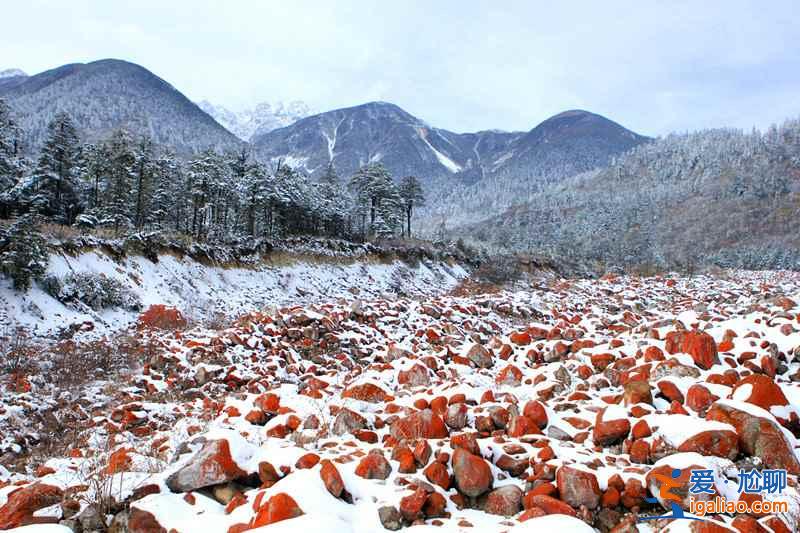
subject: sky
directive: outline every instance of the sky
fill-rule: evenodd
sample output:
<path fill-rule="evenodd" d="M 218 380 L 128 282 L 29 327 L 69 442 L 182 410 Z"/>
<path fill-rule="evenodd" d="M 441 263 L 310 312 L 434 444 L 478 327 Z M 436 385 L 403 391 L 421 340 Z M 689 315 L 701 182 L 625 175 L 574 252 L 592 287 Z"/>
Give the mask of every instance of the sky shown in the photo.
<path fill-rule="evenodd" d="M 546 118 L 567 109 L 585 109 L 605 116 L 641 134 L 658 135 L 710 127 L 762 128 L 800 114 L 800 9 L 793 0 L 747 1 L 500 1 L 262 1 L 147 0 L 110 2 L 84 0 L 15 2 L 2 0 L 5 21 L 0 39 L 0 69 L 18 67 L 30 74 L 68 63 L 114 58 L 138 62 L 194 100 L 204 99 L 238 110 L 259 102 L 303 100 L 317 112 L 378 100 L 393 102 L 431 125 L 459 132 L 487 129 L 528 130 Z"/>

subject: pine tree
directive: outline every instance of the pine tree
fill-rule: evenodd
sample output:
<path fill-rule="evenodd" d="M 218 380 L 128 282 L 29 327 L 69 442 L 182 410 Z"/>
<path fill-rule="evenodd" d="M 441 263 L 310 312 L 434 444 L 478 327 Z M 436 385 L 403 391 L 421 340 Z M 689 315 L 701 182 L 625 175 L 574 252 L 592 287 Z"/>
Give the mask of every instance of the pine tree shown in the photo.
<path fill-rule="evenodd" d="M 12 115 L 11 110 L 4 100 L 0 98 L 0 192 L 6 192 L 16 184 L 22 174 L 23 168 L 21 154 L 21 131 Z"/>
<path fill-rule="evenodd" d="M 106 150 L 108 154 L 108 182 L 101 210 L 104 224 L 111 225 L 115 231 L 132 226 L 134 201 L 133 197 L 136 156 L 131 135 L 125 130 L 120 129 L 114 132 L 107 144 Z"/>
<path fill-rule="evenodd" d="M 421 184 L 415 176 L 409 175 L 402 179 L 399 186 L 399 193 L 402 200 L 406 221 L 406 237 L 411 238 L 411 221 L 414 207 L 420 207 L 425 205 L 425 198 Z"/>
<path fill-rule="evenodd" d="M 171 221 L 176 232 L 180 230 L 180 224 L 186 210 L 187 200 L 184 189 L 182 168 L 173 152 L 168 150 L 162 153 L 155 162 L 153 173 L 152 194 L 150 198 L 147 216 L 147 221 L 159 229 L 166 229 Z"/>
<path fill-rule="evenodd" d="M 69 115 L 59 112 L 48 125 L 46 137 L 35 172 L 35 187 L 40 197 L 33 204 L 60 223 L 71 224 L 80 210 L 77 177 L 79 173 L 80 151 L 80 143 L 76 129 Z"/>
<path fill-rule="evenodd" d="M 382 236 L 395 231 L 397 227 L 396 211 L 401 208 L 401 198 L 388 170 L 380 162 L 360 168 L 353 176 L 350 181 L 350 185 L 356 194 L 356 199 L 362 219 L 362 234 L 366 233 L 365 223 L 367 214 L 369 217 L 369 233 L 374 235 L 380 232 Z"/>
<path fill-rule="evenodd" d="M 134 159 L 133 171 L 135 176 L 133 196 L 135 200 L 133 212 L 133 224 L 138 230 L 143 226 L 147 218 L 148 205 L 150 198 L 153 181 L 153 175 L 155 171 L 155 159 L 154 146 L 152 140 L 149 136 L 145 135 L 140 138 L 133 151 Z"/>
<path fill-rule="evenodd" d="M 15 290 L 24 290 L 28 289 L 32 281 L 43 276 L 46 270 L 49 257 L 45 240 L 36 230 L 34 226 L 34 219 L 30 214 L 17 219 L 9 228 L 0 232 L 0 269 L 6 275 L 12 278 Z"/>

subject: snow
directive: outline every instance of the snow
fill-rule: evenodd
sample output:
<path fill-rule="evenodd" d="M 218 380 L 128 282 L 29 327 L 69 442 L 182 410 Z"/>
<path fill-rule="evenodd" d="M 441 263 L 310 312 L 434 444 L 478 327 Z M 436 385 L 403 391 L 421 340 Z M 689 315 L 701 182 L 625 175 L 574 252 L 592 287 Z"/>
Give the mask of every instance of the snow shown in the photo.
<path fill-rule="evenodd" d="M 46 274 L 62 277 L 71 272 L 91 273 L 115 279 L 129 288 L 141 301 L 143 309 L 154 304 L 167 304 L 177 307 L 189 318 L 202 319 L 218 314 L 236 316 L 251 311 L 283 306 L 287 304 L 340 298 L 350 300 L 358 298 L 388 296 L 399 289 L 407 294 L 435 294 L 455 286 L 468 272 L 459 265 L 421 262 L 413 268 L 400 261 L 385 263 L 370 260 L 352 261 L 298 260 L 289 264 L 274 265 L 265 263 L 249 268 L 228 268 L 204 265 L 189 258 L 163 255 L 156 264 L 140 256 L 129 257 L 120 262 L 99 251 L 90 251 L 74 257 L 53 255 Z M 0 322 L 21 324 L 40 335 L 50 334 L 72 323 L 93 321 L 97 333 L 124 327 L 136 319 L 138 312 L 117 309 L 108 309 L 96 312 L 86 307 L 78 308 L 66 306 L 35 286 L 22 295 L 13 289 L 9 280 L 3 277 L 0 281 Z"/>
<path fill-rule="evenodd" d="M 16 68 L 11 68 L 0 71 L 0 79 L 13 77 L 24 76 L 28 76 L 25 72 L 20 69 Z"/>
<path fill-rule="evenodd" d="M 18 533 L 73 533 L 69 527 L 57 524 L 33 524 L 8 530 L 9 532 Z"/>
<path fill-rule="evenodd" d="M 538 533 L 547 531 L 551 531 L 561 533 L 595 533 L 596 530 L 581 520 L 577 518 L 565 515 L 555 514 L 533 518 L 515 526 L 509 530 L 509 533 Z"/>
<path fill-rule="evenodd" d="M 420 138 L 434 154 L 439 162 L 451 172 L 454 173 L 461 171 L 462 167 L 453 161 L 435 148 L 433 146 L 429 141 L 427 137 L 429 131 L 425 128 L 422 127 L 417 130 Z"/>
<path fill-rule="evenodd" d="M 735 433 L 735 428 L 731 425 L 719 422 L 706 420 L 691 416 L 676 414 L 668 414 L 664 415 L 648 415 L 644 417 L 648 424 L 652 429 L 656 430 L 659 435 L 663 436 L 665 441 L 674 447 L 678 447 L 686 441 L 696 435 L 706 431 L 729 431 Z"/>
<path fill-rule="evenodd" d="M 147 482 L 161 487 L 161 493 L 133 502 L 134 507 L 151 512 L 165 529 L 224 531 L 255 516 L 254 502 L 286 492 L 306 514 L 262 529 L 267 532 L 303 528 L 316 531 L 381 532 L 378 509 L 384 505 L 397 506 L 424 474 L 422 467 L 412 474 L 401 473 L 386 444 L 393 416 L 405 416 L 419 400 L 465 394 L 468 426 L 451 434 L 477 430 L 477 420 L 497 408 L 522 410 L 526 402 L 535 398 L 543 403 L 549 422 L 540 434 L 509 438 L 499 426 L 477 439 L 480 454 L 489 463 L 495 487 L 514 485 L 525 491 L 530 469 L 517 478 L 502 472 L 495 462 L 504 454 L 557 469 L 565 465 L 594 474 L 602 491 L 613 476 L 643 481 L 653 467 L 685 468 L 695 465 L 713 470 L 718 492 L 734 500 L 739 465 L 725 458 L 678 452 L 651 464 L 634 463 L 624 446 L 596 447 L 591 438 L 592 425 L 600 409 L 605 409 L 604 420 L 628 419 L 633 425 L 640 417 L 623 404 L 610 404 L 622 391 L 620 384 L 610 383 L 611 371 L 582 374 L 593 353 L 613 353 L 617 358 L 630 357 L 642 366 L 645 346 L 665 344 L 648 336 L 649 326 L 681 316 L 703 328 L 721 318 L 742 315 L 739 339 L 770 320 L 749 305 L 761 292 L 747 293 L 749 274 L 736 274 L 736 281 L 682 280 L 691 296 L 677 302 L 658 277 L 635 281 L 642 285 L 632 290 L 633 279 L 578 281 L 565 288 L 557 279 L 546 290 L 506 291 L 461 297 L 437 292 L 421 301 L 406 297 L 363 299 L 358 315 L 335 288 L 340 274 L 365 291 L 392 282 L 391 265 L 360 264 L 331 276 L 328 264 L 282 265 L 274 273 L 267 268 L 241 269 L 254 277 L 187 266 L 168 258 L 156 265 L 109 262 L 101 257 L 80 257 L 53 263 L 58 272 L 94 268 L 111 275 L 138 279 L 137 287 L 158 286 L 160 267 L 177 287 L 188 277 L 195 293 L 217 286 L 227 300 L 237 301 L 239 289 L 256 294 L 274 278 L 290 307 L 254 314 L 225 329 L 198 326 L 179 332 L 154 333 L 164 363 L 132 371 L 132 376 L 105 393 L 83 394 L 93 430 L 82 450 L 101 450 L 108 445 L 114 410 L 124 410 L 156 427 L 152 434 L 142 436 L 127 428 L 114 434 L 113 445 L 133 448 L 130 472 L 115 474 L 111 482 L 123 497 Z M 248 473 L 257 473 L 260 462 L 270 461 L 282 478 L 268 488 L 242 488 L 246 503 L 229 514 L 203 490 L 195 491 L 195 506 L 166 489 L 165 478 L 191 461 L 202 444 L 199 438 L 227 440 L 234 464 Z M 456 488 L 441 492 L 450 517 L 405 528 L 411 531 L 463 531 L 460 521 L 470 521 L 473 531 L 595 531 L 578 519 L 554 515 L 518 523 L 519 513 L 509 518 L 491 515 L 478 509 L 458 509 L 450 499 Z M 701 413 L 670 414 L 670 404 L 657 398 L 642 417 L 654 431 L 652 437 L 675 447 L 704 430 L 734 430 L 729 425 L 704 419 Z M 567 327 L 596 344 L 548 364 L 530 358 L 531 350 L 547 354 L 559 338 L 543 338 L 524 346 L 510 345 L 507 359 L 499 360 L 499 347 L 528 325 L 544 328 L 549 337 L 563 337 Z M 35 380 L 33 393 L 16 394 L 0 389 L 2 431 L 12 415 L 18 423 L 32 420 L 26 406 L 50 407 Z M 57 471 L 40 479 L 64 488 L 75 486 L 98 459 L 55 458 L 44 463 Z M 333 461 L 352 500 L 333 498 L 320 479 L 320 464 L 304 469 L 296 465 L 299 458 L 311 452 Z M 376 444 L 360 440 L 359 434 L 332 435 L 331 428 L 339 407 L 357 411 L 377 438 Z M 355 474 L 360 458 L 372 450 L 382 450 L 392 469 L 387 480 L 366 480 Z M 360 383 L 376 383 L 393 399 L 370 403 L 341 397 L 345 389 Z M 495 358 L 489 369 L 454 363 L 453 354 L 466 354 L 476 343 L 491 348 Z M 265 391 L 279 397 L 279 412 L 254 425 L 245 418 Z M 696 382 L 726 399 L 731 387 L 706 383 L 713 371 L 701 371 L 698 378 L 668 377 L 684 392 Z M 422 265 L 411 278 L 418 291 L 443 287 L 458 276 L 424 278 L 436 265 Z M 416 365 L 426 366 L 431 383 L 421 388 L 399 384 L 397 374 Z M 785 372 L 775 377 L 794 408 L 800 395 L 797 383 L 788 379 L 800 366 L 789 358 Z M 304 287 L 317 287 L 309 304 L 292 292 L 291 269 L 302 270 Z M 718 402 L 779 423 L 771 413 L 736 397 Z M 498 374 L 511 363 L 524 375 L 520 385 L 497 385 Z M 742 295 L 731 307 L 709 305 L 722 286 Z M 198 390 L 192 378 L 200 368 L 225 370 Z M 297 416 L 303 426 L 285 436 L 267 433 Z M 610 328 L 624 319 L 620 307 L 636 310 L 636 328 Z M 34 482 L 32 474 L 13 474 L 0 468 L 0 481 Z M 449 439 L 429 439 L 433 451 L 453 454 Z M 162 447 L 155 469 L 147 461 L 155 444 Z M 302 315 L 312 323 L 305 328 L 292 327 L 292 318 Z M 544 462 L 537 457 L 546 443 L 555 456 Z M 27 436 L 11 425 L 10 438 L 24 443 Z M 753 368 L 733 360 L 729 366 L 740 374 Z M 406 351 L 396 360 L 386 356 L 393 345 Z M 699 300 L 707 303 L 709 312 L 691 315 Z M 12 488 L 0 488 L 0 506 Z M 338 342 L 323 350 L 319 338 Z M 429 329 L 441 333 L 442 339 L 428 339 Z M 229 383 L 226 376 L 237 376 L 243 385 Z M 305 427 L 313 414 L 319 424 Z M 795 487 L 788 487 L 789 498 L 796 498 Z M 785 430 L 790 447 L 796 440 Z M 57 513 L 55 506 L 39 514 Z"/>

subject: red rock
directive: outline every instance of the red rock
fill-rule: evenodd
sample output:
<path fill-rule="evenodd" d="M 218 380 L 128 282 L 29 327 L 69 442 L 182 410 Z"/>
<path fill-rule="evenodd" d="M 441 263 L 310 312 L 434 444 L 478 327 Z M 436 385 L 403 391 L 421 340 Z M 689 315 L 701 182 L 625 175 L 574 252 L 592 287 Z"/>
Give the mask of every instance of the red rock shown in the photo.
<path fill-rule="evenodd" d="M 132 461 L 130 454 L 131 449 L 127 448 L 121 448 L 109 454 L 108 463 L 105 470 L 107 475 L 111 475 L 129 470 L 130 470 Z"/>
<path fill-rule="evenodd" d="M 791 474 L 800 474 L 800 466 L 791 445 L 786 439 L 780 427 L 773 421 L 765 417 L 759 417 L 717 401 L 706 413 L 706 419 L 727 423 L 734 427 L 739 437 L 739 446 L 742 452 L 748 455 L 758 457 L 762 460 L 767 468 L 784 468 Z"/>
<path fill-rule="evenodd" d="M 623 396 L 624 405 L 629 406 L 640 403 L 652 404 L 652 396 L 649 383 L 646 381 L 631 381 L 625 384 Z"/>
<path fill-rule="evenodd" d="M 616 508 L 620 503 L 621 496 L 618 490 L 614 487 L 609 487 L 603 494 L 601 498 L 601 503 L 602 507 L 607 508 Z"/>
<path fill-rule="evenodd" d="M 355 474 L 366 479 L 379 479 L 383 480 L 387 479 L 391 472 L 391 466 L 388 461 L 379 450 L 373 450 L 361 459 L 355 471 Z"/>
<path fill-rule="evenodd" d="M 770 533 L 767 529 L 760 525 L 756 519 L 747 515 L 737 515 L 731 523 L 731 526 L 740 533 Z"/>
<path fill-rule="evenodd" d="M 50 467 L 48 467 L 44 465 L 39 465 L 36 469 L 35 473 L 36 477 L 40 478 L 56 472 L 56 470 Z"/>
<path fill-rule="evenodd" d="M 329 460 L 326 459 L 321 462 L 320 476 L 326 488 L 330 494 L 337 498 L 339 498 L 344 490 L 344 483 L 338 470 L 334 464 Z"/>
<path fill-rule="evenodd" d="M 635 439 L 639 439 L 649 437 L 652 433 L 651 429 L 648 424 L 645 420 L 638 420 L 633 426 L 631 432 L 631 436 Z"/>
<path fill-rule="evenodd" d="M 525 509 L 539 508 L 546 514 L 562 514 L 570 516 L 576 516 L 574 509 L 564 502 L 550 496 L 544 495 L 532 495 L 529 491 L 523 498 L 523 505 Z"/>
<path fill-rule="evenodd" d="M 732 397 L 739 399 L 758 406 L 768 411 L 773 406 L 784 406 L 788 405 L 788 401 L 781 389 L 772 378 L 762 374 L 752 374 L 740 380 L 735 386 L 732 392 Z M 750 392 L 746 397 L 744 394 L 748 389 L 744 388 L 749 387 Z"/>
<path fill-rule="evenodd" d="M 447 501 L 442 495 L 437 492 L 434 492 L 429 494 L 423 508 L 423 514 L 428 518 L 444 517 L 448 516 L 446 510 Z"/>
<path fill-rule="evenodd" d="M 466 426 L 468 409 L 464 403 L 459 403 L 448 406 L 446 413 L 445 420 L 447 426 L 453 429 L 460 430 Z"/>
<path fill-rule="evenodd" d="M 491 368 L 494 364 L 491 351 L 478 343 L 472 345 L 466 355 L 467 359 L 473 363 L 477 368 Z"/>
<path fill-rule="evenodd" d="M 677 449 L 681 452 L 695 452 L 702 455 L 724 457 L 733 460 L 738 456 L 739 450 L 738 443 L 739 437 L 734 431 L 718 430 L 708 430 L 695 435 L 683 442 Z"/>
<path fill-rule="evenodd" d="M 698 384 L 693 384 L 688 390 L 686 396 L 686 404 L 693 410 L 697 412 L 703 412 L 718 398 L 712 394 L 705 386 Z"/>
<path fill-rule="evenodd" d="M 491 491 L 482 498 L 481 506 L 484 511 L 491 514 L 509 517 L 515 515 L 522 510 L 522 501 L 523 493 L 521 489 L 514 485 L 506 485 Z"/>
<path fill-rule="evenodd" d="M 545 409 L 542 403 L 535 400 L 533 400 L 526 403 L 523 409 L 523 415 L 529 418 L 536 424 L 539 429 L 544 429 L 548 423 L 548 417 Z"/>
<path fill-rule="evenodd" d="M 474 455 L 463 449 L 459 448 L 454 451 L 452 459 L 452 463 L 456 485 L 459 491 L 468 496 L 473 497 L 477 497 L 489 490 L 491 488 L 493 481 L 491 470 L 487 462 L 479 456 Z"/>
<path fill-rule="evenodd" d="M 507 434 L 511 437 L 519 437 L 531 434 L 542 434 L 537 424 L 530 418 L 524 415 L 512 417 L 507 428 Z"/>
<path fill-rule="evenodd" d="M 432 454 L 432 449 L 430 445 L 427 440 L 420 439 L 415 445 L 413 449 L 413 454 L 414 458 L 418 465 L 425 466 L 429 461 Z"/>
<path fill-rule="evenodd" d="M 254 409 L 249 411 L 245 417 L 245 420 L 252 424 L 257 425 L 264 425 L 267 421 L 267 417 L 265 413 L 260 409 Z"/>
<path fill-rule="evenodd" d="M 407 522 L 412 522 L 423 517 L 422 509 L 426 502 L 428 497 L 427 493 L 423 488 L 418 488 L 411 494 L 400 499 L 400 513 Z"/>
<path fill-rule="evenodd" d="M 546 495 L 556 497 L 558 493 L 557 487 L 552 483 L 548 481 L 540 482 L 528 492 L 529 497 L 537 495 Z"/>
<path fill-rule="evenodd" d="M 208 440 L 203 446 L 183 467 L 169 476 L 165 482 L 172 492 L 183 492 L 197 490 L 201 488 L 234 480 L 248 475 L 232 460 L 228 440 Z"/>
<path fill-rule="evenodd" d="M 684 395 L 672 381 L 666 380 L 662 380 L 657 383 L 657 387 L 658 387 L 661 393 L 666 399 L 670 401 L 684 402 Z"/>
<path fill-rule="evenodd" d="M 609 446 L 625 439 L 628 435 L 630 431 L 630 422 L 626 419 L 622 419 L 606 421 L 602 420 L 603 412 L 599 412 L 596 418 L 593 433 L 593 439 L 596 444 L 603 446 Z"/>
<path fill-rule="evenodd" d="M 515 331 L 509 335 L 509 340 L 514 344 L 520 346 L 524 346 L 528 345 L 532 342 L 531 335 L 527 331 L 523 332 L 519 332 Z"/>
<path fill-rule="evenodd" d="M 267 413 L 276 414 L 280 408 L 280 399 L 275 393 L 266 393 L 257 397 L 254 401 L 254 405 L 258 408 Z"/>
<path fill-rule="evenodd" d="M 228 503 L 225 507 L 225 514 L 230 514 L 237 508 L 247 503 L 247 499 L 241 492 L 237 492 L 234 496 Z"/>
<path fill-rule="evenodd" d="M 496 384 L 502 384 L 516 386 L 520 384 L 523 376 L 522 372 L 514 365 L 506 365 L 498 374 L 496 378 Z"/>
<path fill-rule="evenodd" d="M 385 402 L 389 396 L 386 392 L 376 385 L 369 383 L 363 383 L 365 384 L 356 385 L 349 387 L 340 395 L 344 398 L 349 398 L 372 403 L 378 403 Z"/>
<path fill-rule="evenodd" d="M 128 533 L 167 533 L 167 530 L 158 523 L 154 516 L 150 513 L 132 506 L 130 509 L 127 527 Z"/>
<path fill-rule="evenodd" d="M 667 334 L 666 339 L 666 349 L 669 354 L 681 353 L 685 353 L 690 355 L 697 366 L 703 369 L 710 369 L 714 364 L 719 363 L 719 359 L 716 344 L 713 338 L 707 333 L 693 330 L 691 331 L 674 331 Z"/>
<path fill-rule="evenodd" d="M 450 476 L 446 466 L 439 462 L 434 462 L 424 469 L 424 473 L 427 480 L 443 488 L 444 490 L 448 490 L 450 486 Z"/>
<path fill-rule="evenodd" d="M 462 433 L 451 436 L 450 440 L 450 444 L 453 449 L 463 449 L 475 455 L 480 455 L 480 448 L 477 439 L 477 434 L 473 432 Z"/>
<path fill-rule="evenodd" d="M 500 458 L 498 458 L 495 464 L 498 468 L 508 473 L 513 476 L 520 476 L 528 469 L 529 463 L 527 458 L 516 459 L 504 453 Z"/>
<path fill-rule="evenodd" d="M 304 513 L 293 498 L 285 493 L 277 493 L 260 507 L 251 525 L 252 529 L 264 526 L 303 515 Z"/>
<path fill-rule="evenodd" d="M 572 507 L 577 508 L 581 506 L 585 506 L 589 509 L 595 509 L 599 505 L 601 492 L 596 476 L 592 473 L 569 466 L 563 466 L 558 469 L 556 476 L 557 487 L 562 500 Z"/>
<path fill-rule="evenodd" d="M 621 502 L 626 509 L 631 509 L 635 507 L 639 507 L 644 503 L 646 495 L 646 490 L 639 479 L 633 478 L 629 478 L 624 485 L 624 489 L 621 494 Z"/>
<path fill-rule="evenodd" d="M 649 462 L 650 447 L 648 443 L 642 439 L 638 439 L 632 443 L 629 454 L 632 462 L 641 464 L 645 464 Z"/>
<path fill-rule="evenodd" d="M 398 383 L 402 385 L 408 385 L 412 387 L 427 386 L 430 384 L 430 379 L 427 368 L 419 364 L 416 364 L 407 370 L 402 370 L 398 372 Z"/>
<path fill-rule="evenodd" d="M 536 507 L 532 507 L 526 510 L 516 519 L 520 522 L 524 522 L 531 519 L 548 515 L 545 511 L 540 508 Z"/>
<path fill-rule="evenodd" d="M 591 359 L 592 365 L 596 370 L 601 371 L 605 370 L 616 358 L 613 354 L 607 353 L 602 353 L 598 354 L 592 354 Z"/>
<path fill-rule="evenodd" d="M 662 350 L 656 346 L 649 346 L 644 353 L 644 358 L 645 362 L 664 361 L 665 357 Z"/>
<path fill-rule="evenodd" d="M 58 487 L 37 482 L 12 491 L 8 496 L 6 503 L 0 509 L 0 530 L 9 529 L 32 523 L 34 513 L 39 510 L 60 503 L 64 492 Z"/>
<path fill-rule="evenodd" d="M 777 516 L 771 516 L 763 520 L 763 525 L 767 527 L 774 533 L 791 533 L 790 529 L 782 519 Z"/>
<path fill-rule="evenodd" d="M 411 450 L 405 446 L 398 446 L 394 448 L 392 455 L 392 459 L 399 462 L 398 471 L 401 473 L 415 473 L 417 469 L 414 456 Z"/>
<path fill-rule="evenodd" d="M 320 458 L 317 454 L 313 453 L 307 453 L 302 456 L 296 461 L 295 466 L 298 469 L 307 469 L 312 468 L 320 462 Z"/>
<path fill-rule="evenodd" d="M 167 330 L 174 330 L 184 328 L 187 323 L 178 309 L 160 304 L 152 305 L 139 316 L 138 321 L 139 327 Z"/>
<path fill-rule="evenodd" d="M 426 410 L 413 413 L 407 417 L 396 420 L 392 425 L 390 431 L 391 436 L 398 440 L 423 438 L 428 439 L 438 439 L 445 438 L 450 434 L 442 418 L 429 409 Z"/>

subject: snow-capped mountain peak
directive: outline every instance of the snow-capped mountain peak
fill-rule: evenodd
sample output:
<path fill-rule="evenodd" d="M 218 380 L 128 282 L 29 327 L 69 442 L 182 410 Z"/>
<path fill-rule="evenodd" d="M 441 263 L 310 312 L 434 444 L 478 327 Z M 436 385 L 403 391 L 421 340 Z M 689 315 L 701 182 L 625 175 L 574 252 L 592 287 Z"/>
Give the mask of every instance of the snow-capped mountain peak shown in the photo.
<path fill-rule="evenodd" d="M 233 111 L 223 106 L 214 104 L 204 99 L 197 105 L 223 126 L 238 137 L 246 141 L 258 134 L 263 134 L 282 127 L 288 126 L 312 113 L 308 105 L 304 101 L 278 102 L 262 102 L 241 111 Z"/>
<path fill-rule="evenodd" d="M 8 68 L 10 69 L 0 70 L 0 79 L 4 78 L 19 77 L 27 77 L 26 73 L 20 69 L 16 68 Z"/>

